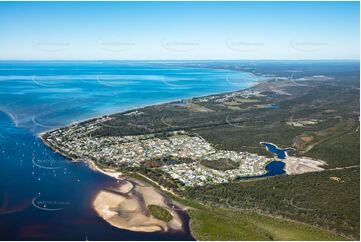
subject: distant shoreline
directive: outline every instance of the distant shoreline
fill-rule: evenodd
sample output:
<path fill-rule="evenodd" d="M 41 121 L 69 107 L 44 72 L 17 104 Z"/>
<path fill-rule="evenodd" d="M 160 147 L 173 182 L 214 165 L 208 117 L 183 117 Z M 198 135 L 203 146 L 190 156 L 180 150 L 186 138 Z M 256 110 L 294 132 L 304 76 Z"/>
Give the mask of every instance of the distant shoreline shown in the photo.
<path fill-rule="evenodd" d="M 100 172 L 109 176 L 114 177 L 114 176 L 105 171 L 97 165 L 94 161 L 90 161 L 89 159 L 81 159 L 79 158 L 75 159 L 67 154 L 59 148 L 54 146 L 45 140 L 44 135 L 55 130 L 62 129 L 75 124 L 80 125 L 106 117 L 108 117 L 119 114 L 124 114 L 136 111 L 142 108 L 156 106 L 173 103 L 179 101 L 186 99 L 201 98 L 212 96 L 230 94 L 254 88 L 265 81 L 258 80 L 253 82 L 246 82 L 253 84 L 248 87 L 243 89 L 236 90 L 236 91 L 216 93 L 212 94 L 208 94 L 203 96 L 197 96 L 186 98 L 178 99 L 171 101 L 160 102 L 155 104 L 140 106 L 131 108 L 126 110 L 105 115 L 101 115 L 86 119 L 70 123 L 68 125 L 43 131 L 36 135 L 43 141 L 43 143 L 52 149 L 56 152 L 65 157 L 73 162 L 85 162 L 90 164 L 90 168 L 92 168 L 91 166 Z M 248 73 L 254 76 L 256 76 L 255 74 L 250 72 L 242 71 L 243 72 Z"/>
<path fill-rule="evenodd" d="M 122 111 L 119 111 L 113 112 L 109 114 L 103 114 L 74 121 L 63 126 L 56 127 L 45 130 L 38 133 L 38 137 L 39 136 L 44 134 L 55 130 L 64 128 L 74 124 L 80 124 L 85 123 L 105 117 L 114 116 L 112 115 L 120 114 L 124 114 L 135 111 L 139 109 L 167 104 L 178 102 L 185 99 L 203 98 L 206 97 L 220 95 L 229 94 L 238 92 L 243 91 L 254 88 L 260 84 L 268 80 L 259 80 L 259 79 L 255 81 L 245 82 L 250 85 L 244 89 L 240 89 L 233 91 L 216 93 L 212 93 L 204 95 L 188 97 L 173 100 L 163 101 L 157 102 L 153 104 L 147 104 L 138 106 L 134 106 Z M 262 78 L 261 77 L 254 74 L 255 73 L 245 71 L 241 71 L 241 72 L 250 74 L 258 78 Z"/>
<path fill-rule="evenodd" d="M 39 133 L 37 136 L 41 139 L 44 144 L 56 152 L 70 160 L 72 162 L 83 162 L 88 164 L 89 168 L 93 170 L 116 179 L 120 179 L 122 173 L 111 169 L 105 169 L 97 164 L 96 162 L 90 159 L 83 159 L 78 157 L 76 158 L 68 154 L 60 148 L 50 143 L 46 139 L 46 134 L 52 131 L 68 127 L 69 126 L 75 124 L 79 125 L 94 121 L 102 118 L 107 117 L 118 114 L 123 114 L 132 112 L 140 109 L 146 107 L 157 106 L 170 103 L 176 102 L 181 100 L 206 97 L 217 95 L 221 95 L 234 93 L 242 91 L 253 88 L 262 82 L 258 81 L 256 82 L 252 82 L 252 85 L 246 88 L 230 92 L 226 92 L 194 97 L 186 98 L 179 99 L 171 101 L 163 102 L 155 104 L 132 108 L 121 112 L 117 112 L 107 115 L 103 115 L 72 123 L 63 127 L 56 128 L 47 130 Z M 160 186 L 160 190 L 167 192 L 172 192 L 170 191 Z M 146 182 L 148 183 L 153 187 L 152 183 Z"/>

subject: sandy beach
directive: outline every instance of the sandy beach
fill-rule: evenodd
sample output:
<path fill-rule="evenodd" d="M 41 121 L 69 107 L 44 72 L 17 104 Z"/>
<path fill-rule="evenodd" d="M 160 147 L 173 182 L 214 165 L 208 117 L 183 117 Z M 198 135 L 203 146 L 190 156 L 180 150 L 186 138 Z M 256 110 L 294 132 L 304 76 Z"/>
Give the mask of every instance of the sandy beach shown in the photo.
<path fill-rule="evenodd" d="M 123 229 L 139 232 L 155 232 L 173 230 L 182 230 L 183 226 L 182 221 L 178 213 L 179 210 L 185 210 L 185 208 L 181 205 L 172 201 L 166 197 L 159 191 L 147 183 L 133 179 L 124 178 L 122 173 L 109 169 L 103 169 L 99 167 L 90 159 L 80 159 L 84 162 L 92 169 L 98 172 L 100 172 L 117 180 L 118 185 L 115 187 L 104 189 L 99 192 L 93 200 L 92 205 L 97 214 L 113 226 Z M 147 206 L 152 204 L 160 206 L 166 209 L 172 214 L 173 218 L 171 221 L 167 222 L 162 221 L 151 216 L 147 208 Z M 49 146 L 55 151 L 71 159 L 60 150 L 48 143 L 43 137 L 44 132 L 38 135 L 48 147 Z M 72 159 L 75 162 L 79 161 Z"/>
<path fill-rule="evenodd" d="M 121 172 L 117 172 L 111 169 L 102 169 L 97 166 L 91 159 L 84 159 L 83 161 L 87 164 L 88 164 L 90 168 L 94 170 L 116 179 L 118 179 L 122 177 L 122 173 Z"/>

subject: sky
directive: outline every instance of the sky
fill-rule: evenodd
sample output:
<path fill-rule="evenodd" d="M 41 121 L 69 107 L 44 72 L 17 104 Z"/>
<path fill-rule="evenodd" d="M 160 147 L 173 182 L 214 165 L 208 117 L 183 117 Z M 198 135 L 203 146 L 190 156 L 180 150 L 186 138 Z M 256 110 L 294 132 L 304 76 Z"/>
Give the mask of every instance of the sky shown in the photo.
<path fill-rule="evenodd" d="M 296 60 L 307 59 L 359 59 L 360 25 L 359 2 L 0 2 L 0 60 L 213 60 L 270 59 Z"/>

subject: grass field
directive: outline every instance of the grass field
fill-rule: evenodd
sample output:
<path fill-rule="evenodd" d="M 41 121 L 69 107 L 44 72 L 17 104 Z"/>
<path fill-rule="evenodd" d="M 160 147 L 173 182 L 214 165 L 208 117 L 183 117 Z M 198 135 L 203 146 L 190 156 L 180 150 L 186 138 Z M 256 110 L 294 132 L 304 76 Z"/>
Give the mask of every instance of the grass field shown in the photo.
<path fill-rule="evenodd" d="M 344 240 L 347 239 L 331 232 L 304 224 L 257 214 L 256 213 L 242 212 L 227 209 L 213 208 L 208 208 L 204 207 L 203 209 L 192 209 L 188 211 L 191 218 L 190 226 L 191 226 L 192 235 L 198 240 Z"/>

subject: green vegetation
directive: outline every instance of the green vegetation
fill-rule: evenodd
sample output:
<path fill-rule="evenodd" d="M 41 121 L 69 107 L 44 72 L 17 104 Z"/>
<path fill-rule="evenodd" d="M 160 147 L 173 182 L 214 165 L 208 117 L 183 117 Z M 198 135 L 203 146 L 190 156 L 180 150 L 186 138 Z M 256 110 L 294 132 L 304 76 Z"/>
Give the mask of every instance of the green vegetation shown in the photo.
<path fill-rule="evenodd" d="M 317 145 L 312 149 L 304 155 L 313 157 L 327 161 L 328 165 L 327 168 L 334 167 L 342 167 L 355 165 L 359 165 L 360 163 L 359 155 L 360 151 L 360 132 L 353 132 L 355 133 L 348 134 L 343 136 L 328 140 L 322 143 Z"/>
<path fill-rule="evenodd" d="M 119 136 L 152 133 L 160 134 L 175 130 L 185 130 L 190 133 L 199 135 L 219 149 L 251 152 L 272 157 L 260 143 L 262 141 L 275 143 L 280 147 L 293 147 L 297 149 L 288 153 L 296 156 L 306 156 L 324 160 L 328 163 L 327 169 L 338 167 L 346 169 L 325 171 L 292 176 L 285 175 L 276 177 L 200 187 L 188 188 L 180 182 L 161 172 L 157 167 L 167 164 L 167 160 L 158 160 L 146 161 L 140 168 L 117 167 L 133 175 L 143 174 L 159 184 L 177 193 L 182 199 L 169 193 L 169 196 L 195 209 L 190 210 L 192 232 L 197 239 L 208 240 L 235 240 L 246 239 L 250 240 L 283 239 L 315 240 L 319 239 L 330 240 L 342 238 L 320 229 L 258 214 L 266 214 L 305 223 L 344 235 L 350 239 L 358 240 L 360 236 L 359 225 L 360 212 L 359 207 L 359 168 L 345 168 L 349 166 L 359 165 L 359 109 L 360 105 L 359 86 L 359 64 L 341 63 L 316 63 L 309 65 L 298 63 L 288 64 L 276 62 L 269 62 L 258 65 L 230 65 L 222 63 L 203 64 L 205 68 L 229 69 L 252 71 L 258 74 L 273 74 L 277 76 L 287 77 L 291 76 L 290 70 L 295 70 L 293 80 L 281 79 L 264 82 L 248 90 L 244 96 L 241 92 L 215 95 L 187 100 L 188 105 L 170 103 L 138 109 L 141 114 L 135 115 L 113 114 L 103 127 L 93 131 L 92 136 Z M 201 161 L 204 166 L 224 170 L 232 168 L 235 164 L 220 161 Z M 297 127 L 286 124 L 292 120 L 320 120 L 318 123 Z M 261 108 L 268 104 L 275 104 L 280 108 Z M 205 208 L 198 203 L 209 205 L 213 208 Z M 205 109 L 213 112 L 199 112 Z M 227 100 L 227 94 L 232 96 Z"/>
<path fill-rule="evenodd" d="M 188 211 L 191 218 L 190 227 L 191 225 L 192 235 L 198 240 L 345 240 L 345 238 L 334 233 L 307 225 L 291 221 L 271 217 L 249 212 L 236 212 L 230 209 L 208 208 L 201 209 L 192 209 Z"/>
<path fill-rule="evenodd" d="M 200 163 L 204 166 L 213 169 L 225 171 L 226 170 L 239 168 L 240 164 L 229 159 L 220 158 L 222 159 L 214 160 L 201 160 Z"/>
<path fill-rule="evenodd" d="M 335 231 L 353 239 L 359 239 L 359 204 L 360 200 L 359 196 L 360 182 L 359 178 L 360 174 L 358 168 L 350 168 L 350 169 L 327 171 L 315 173 L 309 173 L 293 176 L 281 176 L 264 179 L 247 181 L 246 182 L 212 185 L 188 189 L 187 193 L 189 197 L 202 203 L 214 206 L 236 209 L 242 209 L 264 213 L 294 220 Z"/>
<path fill-rule="evenodd" d="M 157 205 L 155 205 L 151 204 L 153 205 L 148 205 L 147 207 L 151 215 L 160 220 L 167 222 L 171 221 L 173 218 L 169 211 Z"/>
<path fill-rule="evenodd" d="M 221 207 L 203 205 L 192 199 L 181 197 L 165 191 L 168 197 L 186 206 L 192 207 L 186 211 L 190 217 L 190 225 L 193 236 L 198 240 L 286 240 L 346 240 L 347 238 L 329 231 L 323 229 L 293 221 L 257 213 L 233 209 L 219 208 Z M 152 181 L 141 176 L 135 173 L 129 173 L 130 176 L 144 181 L 159 189 L 161 188 Z M 267 179 L 260 179 L 256 180 L 246 180 L 244 183 L 255 181 L 265 180 Z"/>
<path fill-rule="evenodd" d="M 234 218 L 227 220 L 227 223 L 219 224 L 225 210 L 239 218 L 251 218 L 250 212 L 245 213 L 245 211 L 252 211 L 264 221 L 271 219 L 268 215 L 280 217 L 269 223 L 285 222 L 289 219 L 302 222 L 318 227 L 344 235 L 344 239 L 357 239 L 359 235 L 359 197 L 358 193 L 359 187 L 359 172 L 357 168 L 329 171 L 317 173 L 310 173 L 294 176 L 282 176 L 267 178 L 245 180 L 241 182 L 190 188 L 181 191 L 178 187 L 171 189 L 177 192 L 177 197 L 173 194 L 166 192 L 169 197 L 185 205 L 193 208 L 188 212 L 191 218 L 192 230 L 197 239 L 207 239 L 202 237 L 203 232 L 196 232 L 205 230 L 210 222 L 215 222 L 214 226 L 227 227 L 226 231 L 227 236 L 221 240 L 236 239 L 239 234 L 230 234 L 232 230 L 246 229 L 245 224 Z M 154 183 L 137 174 L 131 174 L 132 177 L 146 181 L 156 187 L 161 188 Z M 153 176 L 152 180 L 162 184 L 161 176 Z M 325 230 L 320 229 L 320 236 L 327 234 Z M 300 227 L 295 223 L 290 223 L 291 227 Z M 315 232 L 307 232 L 303 236 L 311 235 Z M 332 180 L 333 176 L 341 179 L 338 181 Z M 213 238 L 218 238 L 216 232 Z M 251 229 L 248 233 L 253 233 Z"/>

